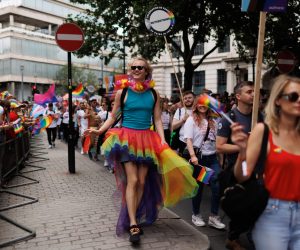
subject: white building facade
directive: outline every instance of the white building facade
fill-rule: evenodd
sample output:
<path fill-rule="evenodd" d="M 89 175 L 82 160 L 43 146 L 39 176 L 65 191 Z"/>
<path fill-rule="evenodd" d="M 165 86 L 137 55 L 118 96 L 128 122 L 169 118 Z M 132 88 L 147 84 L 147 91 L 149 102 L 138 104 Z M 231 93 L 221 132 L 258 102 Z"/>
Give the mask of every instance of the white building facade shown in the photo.
<path fill-rule="evenodd" d="M 248 63 L 241 61 L 234 46 L 233 37 L 227 37 L 224 46 L 215 50 L 211 53 L 195 71 L 193 78 L 193 90 L 195 94 L 199 94 L 203 88 L 209 89 L 214 93 L 222 93 L 226 91 L 230 94 L 238 81 L 248 80 L 253 81 L 254 58 L 249 58 L 250 63 Z M 179 78 L 182 83 L 181 85 L 183 88 L 183 82 L 184 68 L 183 59 L 176 53 L 172 53 L 172 57 L 173 65 L 172 65 L 169 53 L 164 53 L 155 65 L 153 63 L 153 77 L 156 81 L 156 85 L 161 94 L 170 97 L 178 92 L 176 80 L 174 74 L 174 67 L 176 73 L 178 73 Z M 192 61 L 195 65 L 203 55 L 203 54 L 212 49 L 216 44 L 212 41 L 204 44 L 198 44 Z"/>

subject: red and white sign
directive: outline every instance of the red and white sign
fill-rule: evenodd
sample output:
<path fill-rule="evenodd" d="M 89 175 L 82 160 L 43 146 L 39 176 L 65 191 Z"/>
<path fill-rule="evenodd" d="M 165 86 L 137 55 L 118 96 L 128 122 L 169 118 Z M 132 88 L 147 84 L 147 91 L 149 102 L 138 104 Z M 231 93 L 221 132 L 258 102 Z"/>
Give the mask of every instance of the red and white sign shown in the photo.
<path fill-rule="evenodd" d="M 278 52 L 276 61 L 278 68 L 281 73 L 288 73 L 292 71 L 295 67 L 296 63 L 296 58 L 294 54 L 291 51 L 287 50 L 281 50 L 283 51 L 279 51 L 279 54 Z"/>
<path fill-rule="evenodd" d="M 84 34 L 81 28 L 77 25 L 73 23 L 66 23 L 61 25 L 60 25 L 57 30 L 55 36 L 57 45 L 62 49 L 69 52 L 73 52 L 79 50 L 82 46 L 84 42 Z"/>

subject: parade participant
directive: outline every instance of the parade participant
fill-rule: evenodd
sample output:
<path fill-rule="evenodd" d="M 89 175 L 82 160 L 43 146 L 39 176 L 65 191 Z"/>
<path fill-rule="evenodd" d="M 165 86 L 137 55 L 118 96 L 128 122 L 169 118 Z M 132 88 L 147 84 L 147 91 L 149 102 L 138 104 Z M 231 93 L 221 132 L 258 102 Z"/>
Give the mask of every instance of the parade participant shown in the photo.
<path fill-rule="evenodd" d="M 83 148 L 84 142 L 84 133 L 85 131 L 88 127 L 88 121 L 87 117 L 85 101 L 81 101 L 79 105 L 79 110 L 77 112 L 77 118 L 78 122 L 79 134 L 81 141 L 81 154 L 84 154 Z"/>
<path fill-rule="evenodd" d="M 127 84 L 128 88 L 122 104 L 121 99 L 124 90 L 117 91 L 111 117 L 103 124 L 99 130 L 91 129 L 87 131 L 93 133 L 102 134 L 115 123 L 118 110 L 121 108 L 123 115 L 122 128 L 112 128 L 106 132 L 106 138 L 102 146 L 106 156 L 109 161 L 114 167 L 118 187 L 122 192 L 122 204 L 117 226 L 117 236 L 129 230 L 129 240 L 133 243 L 139 243 L 141 232 L 140 224 L 151 224 L 157 219 L 159 206 L 170 206 L 176 204 L 180 199 L 192 197 L 197 191 L 197 184 L 195 180 L 192 176 L 192 169 L 188 162 L 179 156 L 166 144 L 161 120 L 160 99 L 158 92 L 152 88 L 155 82 L 151 79 L 152 68 L 144 58 L 139 57 L 133 59 L 129 64 L 129 74 Z M 152 113 L 154 118 L 154 122 L 157 132 L 150 130 Z"/>
<path fill-rule="evenodd" d="M 186 147 L 186 143 L 184 141 L 184 125 L 186 121 L 191 114 L 192 112 L 192 108 L 194 103 L 195 97 L 194 93 L 191 91 L 185 91 L 183 94 L 183 99 L 184 107 L 179 107 L 176 111 L 173 118 L 172 125 L 172 131 L 178 130 L 179 128 L 179 139 L 177 143 L 176 142 L 172 142 L 171 146 L 174 150 L 178 150 L 180 154 L 182 154 L 185 147 Z"/>
<path fill-rule="evenodd" d="M 54 147 L 55 147 L 55 143 L 57 132 L 57 120 L 59 116 L 53 109 L 53 103 L 49 103 L 48 105 L 48 109 L 46 110 L 44 115 L 47 116 L 51 116 L 52 118 L 52 122 L 46 129 L 48 142 L 49 146 L 48 148 L 50 149 Z"/>
<path fill-rule="evenodd" d="M 256 250 L 263 250 L 267 249 L 278 250 L 293 250 L 300 249 L 300 173 L 299 169 L 300 155 L 300 79 L 285 75 L 280 75 L 274 82 L 268 102 L 265 111 L 266 116 L 265 121 L 270 130 L 269 134 L 267 156 L 265 163 L 264 178 L 265 186 L 269 192 L 269 198 L 267 206 L 256 222 L 252 232 Z M 248 180 L 251 176 L 259 156 L 264 130 L 264 126 L 261 122 L 255 126 L 248 139 L 248 134 L 245 133 L 242 125 L 236 123 L 231 126 L 232 130 L 232 141 L 238 147 L 239 151 L 238 157 L 234 167 L 234 174 L 238 181 L 241 182 Z M 242 162 L 246 159 L 246 166 Z"/>
<path fill-rule="evenodd" d="M 218 181 L 217 177 L 221 169 L 216 152 L 216 143 L 217 123 L 212 116 L 212 112 L 208 107 L 195 102 L 192 110 L 192 114 L 185 123 L 184 130 L 184 138 L 187 144 L 188 156 L 187 158 L 195 165 L 200 164 L 215 171 L 210 180 L 211 193 L 211 215 L 209 216 L 208 225 L 218 229 L 224 229 L 225 225 L 221 221 L 218 215 L 220 197 Z M 200 207 L 204 185 L 200 180 L 198 183 L 199 187 L 197 195 L 192 198 L 192 207 L 193 211 L 192 220 L 193 224 L 197 226 L 205 226 L 205 223 L 200 213 Z"/>
<path fill-rule="evenodd" d="M 96 97 L 92 96 L 89 100 L 90 104 L 90 106 L 87 111 L 88 124 L 88 128 L 91 129 L 98 129 L 101 122 L 101 120 L 99 116 L 98 116 L 97 101 Z M 96 148 L 98 137 L 97 139 L 95 135 L 90 135 L 90 146 L 88 152 L 89 158 L 92 160 L 98 161 L 98 159 L 96 149 L 93 157 L 92 151 L 91 153 L 92 148 Z"/>

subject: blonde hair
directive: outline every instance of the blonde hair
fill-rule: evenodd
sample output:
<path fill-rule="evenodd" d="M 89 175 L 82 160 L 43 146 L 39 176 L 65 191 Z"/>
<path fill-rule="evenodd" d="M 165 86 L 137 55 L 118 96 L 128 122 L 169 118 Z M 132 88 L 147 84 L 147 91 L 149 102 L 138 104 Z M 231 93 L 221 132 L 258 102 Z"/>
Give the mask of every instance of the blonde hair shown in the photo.
<path fill-rule="evenodd" d="M 139 61 L 143 61 L 145 64 L 145 70 L 147 73 L 146 79 L 149 75 L 152 75 L 153 69 L 150 64 L 145 58 L 141 57 L 135 57 L 131 59 L 127 66 L 128 73 L 129 72 L 131 71 L 131 67 L 134 61 L 139 60 Z"/>
<path fill-rule="evenodd" d="M 269 99 L 265 108 L 265 112 L 266 116 L 265 121 L 274 132 L 274 133 L 278 134 L 279 132 L 280 110 L 280 106 L 276 105 L 276 101 L 280 98 L 283 93 L 283 91 L 290 82 L 294 82 L 300 84 L 300 80 L 299 78 L 286 75 L 281 75 L 276 78 L 275 78 L 273 86 L 270 95 Z M 296 128 L 297 132 L 300 133 L 300 119 L 299 117 L 297 121 Z"/>

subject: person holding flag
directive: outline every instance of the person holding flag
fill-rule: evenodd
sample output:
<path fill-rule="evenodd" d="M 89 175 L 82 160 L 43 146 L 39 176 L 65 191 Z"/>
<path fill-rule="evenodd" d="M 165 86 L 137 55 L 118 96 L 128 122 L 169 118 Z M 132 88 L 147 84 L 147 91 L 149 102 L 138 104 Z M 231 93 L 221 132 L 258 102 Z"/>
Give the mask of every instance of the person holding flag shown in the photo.
<path fill-rule="evenodd" d="M 44 116 L 51 116 L 52 119 L 50 120 L 52 121 L 50 125 L 46 128 L 48 142 L 49 146 L 48 148 L 50 149 L 54 147 L 55 147 L 55 143 L 57 131 L 57 121 L 59 116 L 53 109 L 53 103 L 48 103 L 48 109 L 45 111 Z"/>

